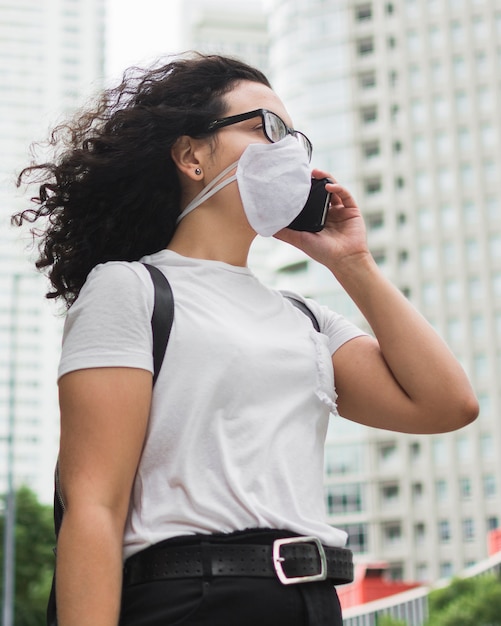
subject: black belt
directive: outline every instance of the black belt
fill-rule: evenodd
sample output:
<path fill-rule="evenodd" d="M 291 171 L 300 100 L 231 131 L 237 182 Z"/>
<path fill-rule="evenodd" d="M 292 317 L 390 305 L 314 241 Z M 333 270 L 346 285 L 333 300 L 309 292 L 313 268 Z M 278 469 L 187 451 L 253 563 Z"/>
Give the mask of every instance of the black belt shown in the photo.
<path fill-rule="evenodd" d="M 124 585 L 130 585 L 164 579 L 224 576 L 277 578 L 284 584 L 292 584 L 328 580 L 335 584 L 345 584 L 353 581 L 353 571 L 352 552 L 347 549 L 323 546 L 316 537 L 304 537 L 300 536 L 275 540 L 271 545 L 227 544 L 202 543 L 198 545 L 173 546 L 159 545 L 136 554 L 127 559 L 124 569 Z"/>

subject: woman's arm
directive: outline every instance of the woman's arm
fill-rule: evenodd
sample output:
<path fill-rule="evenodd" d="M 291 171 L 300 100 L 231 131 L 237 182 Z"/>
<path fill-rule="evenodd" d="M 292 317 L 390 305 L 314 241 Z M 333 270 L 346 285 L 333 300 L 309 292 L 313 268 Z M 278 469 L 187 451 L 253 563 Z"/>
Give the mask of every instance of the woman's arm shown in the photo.
<path fill-rule="evenodd" d="M 440 337 L 399 291 L 382 274 L 367 248 L 364 224 L 359 210 L 349 192 L 336 182 L 325 187 L 332 192 L 332 203 L 325 229 L 319 233 L 300 233 L 286 229 L 279 234 L 279 238 L 301 249 L 330 270 L 356 304 L 371 326 L 376 338 L 360 337 L 347 342 L 333 356 L 339 412 L 345 417 L 370 426 L 406 432 L 427 433 L 447 431 L 462 427 L 474 420 L 478 413 L 478 404 L 470 384 L 462 368 Z M 313 170 L 316 177 L 331 176 L 319 170 Z"/>
<path fill-rule="evenodd" d="M 62 377 L 59 384 L 61 416 L 61 438 L 59 462 L 61 486 L 65 503 L 65 512 L 58 540 L 56 590 L 59 626 L 116 626 L 119 618 L 122 576 L 122 542 L 132 486 L 143 445 L 151 402 L 152 378 L 150 371 L 132 368 L 101 368 L 75 371 Z"/>

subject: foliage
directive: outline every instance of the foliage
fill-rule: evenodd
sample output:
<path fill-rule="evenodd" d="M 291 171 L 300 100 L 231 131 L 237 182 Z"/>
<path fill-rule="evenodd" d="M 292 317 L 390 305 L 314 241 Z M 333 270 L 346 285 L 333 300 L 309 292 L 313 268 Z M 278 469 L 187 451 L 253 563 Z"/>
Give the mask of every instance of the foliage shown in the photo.
<path fill-rule="evenodd" d="M 46 606 L 51 584 L 54 562 L 53 548 L 54 544 L 54 536 L 52 512 L 52 507 L 40 503 L 34 493 L 26 487 L 21 487 L 16 494 L 15 561 L 15 583 L 14 626 L 44 626 Z M 0 517 L 0 535 L 2 539 L 0 547 L 0 553 L 2 564 L 0 574 L 0 583 L 3 591 L 3 557 L 4 517 Z"/>
<path fill-rule="evenodd" d="M 377 620 L 377 626 L 407 626 L 406 622 L 392 617 L 388 615 L 378 615 Z"/>
<path fill-rule="evenodd" d="M 433 591 L 430 595 L 430 615 L 427 626 L 501 626 L 501 580 L 493 575 L 486 575 L 481 577 L 466 579 L 456 579 L 446 588 Z"/>

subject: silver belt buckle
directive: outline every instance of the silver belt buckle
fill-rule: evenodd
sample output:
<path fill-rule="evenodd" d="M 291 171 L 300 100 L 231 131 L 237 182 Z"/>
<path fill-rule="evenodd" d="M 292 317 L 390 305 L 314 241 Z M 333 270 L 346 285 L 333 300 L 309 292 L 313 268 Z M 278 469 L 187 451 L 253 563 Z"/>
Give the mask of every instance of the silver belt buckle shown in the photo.
<path fill-rule="evenodd" d="M 327 580 L 327 565 L 325 551 L 319 539 L 313 536 L 305 536 L 303 537 L 297 537 L 278 539 L 273 542 L 273 562 L 276 574 L 281 583 L 286 585 Z M 311 543 L 317 547 L 320 563 L 320 572 L 316 574 L 304 576 L 292 577 L 287 577 L 283 569 L 282 563 L 286 560 L 281 555 L 281 547 L 286 544 Z"/>

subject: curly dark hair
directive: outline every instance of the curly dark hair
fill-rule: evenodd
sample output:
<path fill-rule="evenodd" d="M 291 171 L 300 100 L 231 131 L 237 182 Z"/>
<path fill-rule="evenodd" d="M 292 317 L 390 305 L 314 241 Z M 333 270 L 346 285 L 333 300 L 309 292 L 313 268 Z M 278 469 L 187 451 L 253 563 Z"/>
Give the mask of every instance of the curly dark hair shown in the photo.
<path fill-rule="evenodd" d="M 25 221 L 32 223 L 42 218 L 42 229 L 32 229 L 33 238 L 39 238 L 37 268 L 47 273 L 53 289 L 46 294 L 48 298 L 62 297 L 68 307 L 73 303 L 92 268 L 101 263 L 112 260 L 132 261 L 165 248 L 171 240 L 179 213 L 180 185 L 170 151 L 177 138 L 183 135 L 203 137 L 210 122 L 225 113 L 224 95 L 240 80 L 249 80 L 270 86 L 266 77 L 258 70 L 238 60 L 221 56 L 193 53 L 149 69 L 131 68 L 125 72 L 120 86 L 103 91 L 94 108 L 79 113 L 75 118 L 55 128 L 48 141 L 54 152 L 52 162 L 36 163 L 22 170 L 17 181 L 18 186 L 25 182 L 39 184 L 39 195 L 31 200 L 35 205 L 12 216 L 12 223 L 19 226 Z"/>

